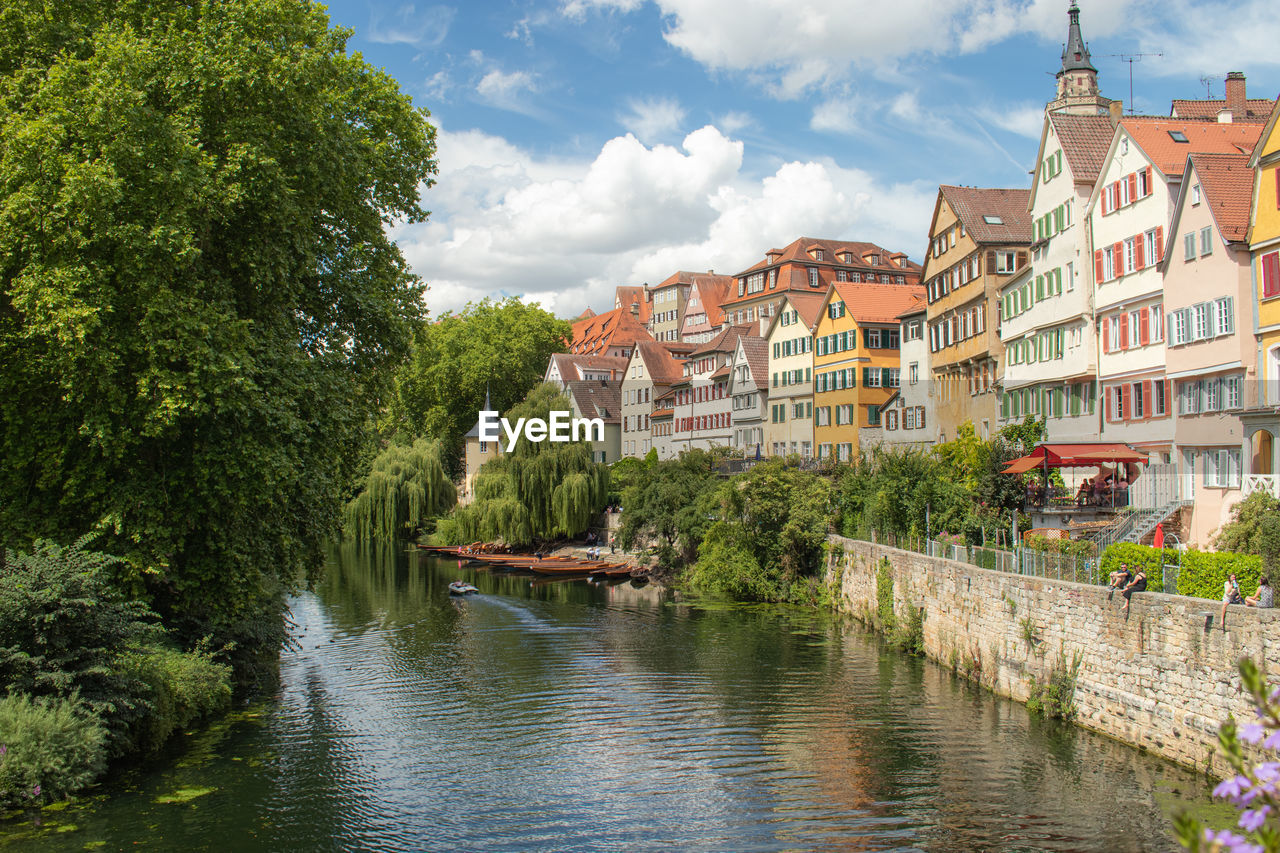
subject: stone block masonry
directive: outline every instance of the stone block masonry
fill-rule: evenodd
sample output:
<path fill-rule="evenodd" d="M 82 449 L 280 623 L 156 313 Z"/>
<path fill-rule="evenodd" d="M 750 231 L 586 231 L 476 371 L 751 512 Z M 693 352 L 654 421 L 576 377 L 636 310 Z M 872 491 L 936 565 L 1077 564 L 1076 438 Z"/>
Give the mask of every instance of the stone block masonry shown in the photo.
<path fill-rule="evenodd" d="M 1220 602 L 1149 592 L 1134 595 L 1128 617 L 1123 611 L 1124 598 L 1102 587 L 985 570 L 967 564 L 831 535 L 827 570 L 838 608 L 873 626 L 877 625 L 877 568 L 887 558 L 893 580 L 893 609 L 899 624 L 908 619 L 911 608 L 924 608 L 923 643 L 926 655 L 1004 696 L 1025 702 L 1030 696 L 1033 679 L 1046 684 L 1054 667 L 1080 660 L 1074 696 L 1077 724 L 1193 768 L 1221 776 L 1228 770 L 1217 754 L 1217 729 L 1230 713 L 1238 720 L 1253 719 L 1253 708 L 1241 686 L 1236 661 L 1245 656 L 1256 658 L 1273 679 L 1280 673 L 1280 611 L 1229 606 L 1225 632 L 1219 622 Z"/>

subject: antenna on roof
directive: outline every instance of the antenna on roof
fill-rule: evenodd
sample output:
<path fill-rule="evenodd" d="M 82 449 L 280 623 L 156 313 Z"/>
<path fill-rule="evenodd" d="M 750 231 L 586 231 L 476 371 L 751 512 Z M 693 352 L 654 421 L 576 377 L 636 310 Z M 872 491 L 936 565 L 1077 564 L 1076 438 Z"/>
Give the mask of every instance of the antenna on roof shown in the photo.
<path fill-rule="evenodd" d="M 1200 83 L 1206 86 L 1206 95 L 1208 100 L 1213 100 L 1214 96 L 1212 92 L 1212 83 L 1216 81 L 1226 79 L 1218 76 L 1201 76 L 1199 79 Z"/>
<path fill-rule="evenodd" d="M 1147 57 L 1163 57 L 1163 53 L 1136 53 L 1134 54 L 1114 54 L 1106 56 L 1119 58 L 1123 62 L 1127 62 L 1129 66 L 1129 115 L 1135 115 L 1133 88 L 1133 64 Z"/>

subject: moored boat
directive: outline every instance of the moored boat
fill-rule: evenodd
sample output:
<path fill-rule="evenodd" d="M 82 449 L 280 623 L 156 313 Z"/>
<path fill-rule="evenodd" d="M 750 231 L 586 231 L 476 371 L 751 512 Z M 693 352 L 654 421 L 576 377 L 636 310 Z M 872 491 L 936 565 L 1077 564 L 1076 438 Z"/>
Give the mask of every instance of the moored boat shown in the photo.
<path fill-rule="evenodd" d="M 454 581 L 449 584 L 449 591 L 451 595 L 464 595 L 479 592 L 478 588 L 466 582 L 458 580 Z"/>

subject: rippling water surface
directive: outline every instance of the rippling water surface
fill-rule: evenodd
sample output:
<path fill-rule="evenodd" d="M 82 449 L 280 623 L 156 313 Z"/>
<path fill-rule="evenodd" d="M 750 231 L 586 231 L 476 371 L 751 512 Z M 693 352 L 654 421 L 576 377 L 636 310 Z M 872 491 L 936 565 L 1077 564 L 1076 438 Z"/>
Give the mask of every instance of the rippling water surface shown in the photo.
<path fill-rule="evenodd" d="M 4 828 L 0 847 L 28 850 L 137 849 L 265 851 L 318 850 L 1006 850 L 1172 850 L 1165 812 L 1180 800 L 1205 801 L 1206 785 L 1191 774 L 1104 738 L 1030 718 L 1025 709 L 967 685 L 935 665 L 903 657 L 855 628 L 809 610 L 681 603 L 655 589 L 494 575 L 412 554 L 336 551 L 322 587 L 293 601 L 299 648 L 284 654 L 279 694 L 191 739 L 174 762 L 120 776 L 87 803 Z M 482 595 L 451 600 L 445 585 L 460 577 L 477 584 Z"/>

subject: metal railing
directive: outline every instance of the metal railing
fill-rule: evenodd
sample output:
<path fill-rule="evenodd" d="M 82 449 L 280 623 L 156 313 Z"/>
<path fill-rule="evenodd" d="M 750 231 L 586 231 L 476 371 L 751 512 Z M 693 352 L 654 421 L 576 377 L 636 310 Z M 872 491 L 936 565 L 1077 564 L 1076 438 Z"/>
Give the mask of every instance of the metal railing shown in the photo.
<path fill-rule="evenodd" d="M 1099 574 L 1097 557 L 1052 553 L 1021 546 L 1013 551 L 976 545 L 968 546 L 940 540 L 925 540 L 881 535 L 872 531 L 869 538 L 874 542 L 939 558 L 948 559 L 985 569 L 1029 576 L 1091 584 L 1106 582 Z"/>

